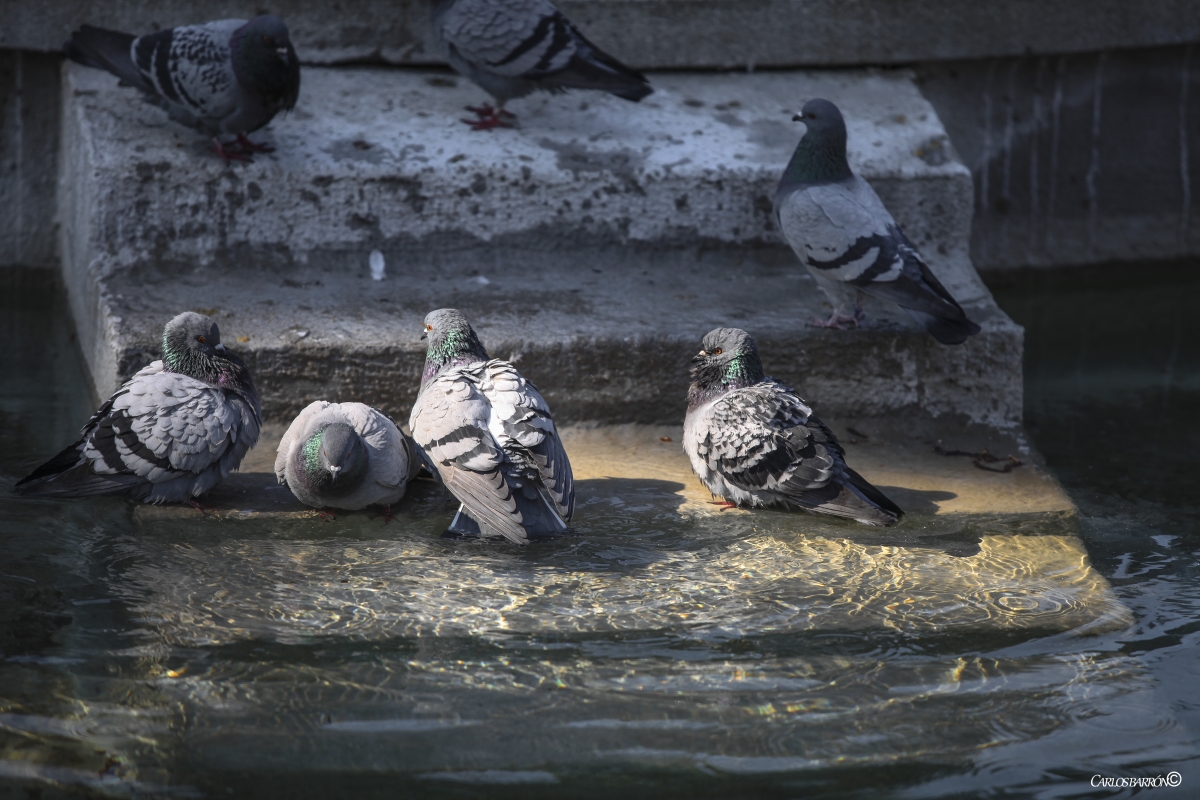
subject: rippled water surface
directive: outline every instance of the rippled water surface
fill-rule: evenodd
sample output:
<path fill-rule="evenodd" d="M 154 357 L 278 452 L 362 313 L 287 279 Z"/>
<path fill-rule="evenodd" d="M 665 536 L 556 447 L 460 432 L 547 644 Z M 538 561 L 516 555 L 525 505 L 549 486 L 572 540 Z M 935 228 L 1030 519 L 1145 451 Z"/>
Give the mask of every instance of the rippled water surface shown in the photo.
<path fill-rule="evenodd" d="M 997 298 L 1027 330 L 1027 410 L 1030 434 L 1083 513 L 942 514 L 916 510 L 894 534 L 783 512 L 720 515 L 704 507 L 668 474 L 585 479 L 580 486 L 579 536 L 523 549 L 438 539 L 453 510 L 431 486 L 417 486 L 390 527 L 359 513 L 331 522 L 270 516 L 249 520 L 152 513 L 115 498 L 60 503 L 20 500 L 6 491 L 20 473 L 64 444 L 93 407 L 61 298 L 37 272 L 4 272 L 4 381 L 0 399 L 0 782 L 79 794 L 284 797 L 364 796 L 769 797 L 1125 796 L 1089 787 L 1091 776 L 1182 774 L 1180 790 L 1153 789 L 1153 798 L 1200 792 L 1200 489 L 1200 321 L 1188 309 L 1200 286 L 1184 272 L 1130 272 L 1126 279 L 1105 273 L 1085 284 L 1047 277 L 1008 285 Z"/>

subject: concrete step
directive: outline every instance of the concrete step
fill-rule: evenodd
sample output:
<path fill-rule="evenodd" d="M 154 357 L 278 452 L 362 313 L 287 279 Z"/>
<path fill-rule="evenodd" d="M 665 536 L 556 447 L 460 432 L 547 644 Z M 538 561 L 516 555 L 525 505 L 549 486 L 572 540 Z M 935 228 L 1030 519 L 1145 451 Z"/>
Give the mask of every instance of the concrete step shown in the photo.
<path fill-rule="evenodd" d="M 969 59 L 1190 43 L 1200 38 L 1200 4 L 1184 0 L 1060 0 L 1054 3 L 1020 0 L 997 3 L 965 3 L 960 0 L 924 0 L 919 3 L 899 3 L 892 0 L 859 0 L 851 5 L 835 0 L 557 0 L 557 4 L 591 39 L 629 64 L 642 68 L 736 68 L 890 64 L 949 59 Z M 268 7 L 287 21 L 302 60 L 313 65 L 367 60 L 412 64 L 442 63 L 444 56 L 429 40 L 428 0 L 370 0 L 348 4 L 282 0 Z M 0 48 L 58 50 L 68 34 L 82 22 L 140 33 L 164 27 L 226 17 L 244 17 L 257 7 L 226 0 L 156 0 L 152 5 L 138 0 L 111 0 L 102 4 L 83 0 L 60 0 L 54 3 L 11 3 L 6 6 L 5 25 L 0 28 Z"/>
<path fill-rule="evenodd" d="M 223 166 L 203 140 L 102 73 L 68 65 L 64 72 L 60 205 L 64 278 L 99 394 L 156 355 L 162 323 L 181 308 L 204 309 L 216 315 L 227 341 L 246 352 L 259 380 L 267 416 L 284 419 L 318 396 L 408 408 L 423 358 L 419 320 L 432 308 L 454 305 L 466 312 L 493 353 L 514 359 L 541 387 L 562 419 L 670 423 L 680 418 L 687 364 L 703 333 L 719 324 L 746 327 L 760 339 L 769 370 L 800 385 L 813 401 L 852 415 L 881 415 L 903 410 L 962 415 L 976 422 L 1011 424 L 1021 417 L 1021 331 L 995 306 L 968 259 L 972 191 L 969 172 L 955 157 L 939 120 L 906 72 L 841 71 L 652 76 L 659 91 L 639 105 L 592 93 L 532 97 L 512 104 L 522 127 L 480 134 L 458 121 L 483 92 L 443 73 L 371 68 L 306 70 L 299 109 L 258 135 L 278 148 L 250 165 Z M 805 327 L 808 318 L 829 314 L 823 297 L 773 228 L 770 197 L 801 130 L 789 117 L 803 100 L 816 95 L 838 101 L 848 117 L 851 163 L 871 182 L 942 280 L 985 330 L 961 348 L 941 347 L 894 309 L 869 303 L 866 329 L 836 333 Z M 384 280 L 372 280 L 368 254 L 378 250 L 387 264 Z"/>

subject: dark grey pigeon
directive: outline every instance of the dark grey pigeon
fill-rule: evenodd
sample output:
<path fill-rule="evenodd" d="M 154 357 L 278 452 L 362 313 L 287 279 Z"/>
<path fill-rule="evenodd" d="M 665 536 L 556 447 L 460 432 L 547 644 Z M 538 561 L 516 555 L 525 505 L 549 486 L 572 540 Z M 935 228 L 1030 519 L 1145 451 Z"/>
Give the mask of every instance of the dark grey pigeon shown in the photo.
<path fill-rule="evenodd" d="M 479 120 L 463 120 L 477 130 L 511 126 L 505 119 L 514 116 L 503 109 L 506 102 L 538 90 L 560 92 L 570 89 L 598 89 L 635 103 L 653 91 L 644 75 L 626 66 L 589 42 L 548 0 L 431 0 L 433 31 L 436 40 L 445 48 L 451 65 L 494 97 L 498 106 L 468 107 L 479 116 Z"/>
<path fill-rule="evenodd" d="M 261 15 L 251 20 L 229 19 L 162 30 L 141 37 L 86 25 L 70 35 L 63 49 L 68 58 L 83 65 L 108 71 L 127 84 L 137 87 L 153 102 L 167 110 L 171 117 L 212 137 L 216 152 L 226 160 L 250 160 L 251 152 L 270 152 L 273 147 L 252 142 L 246 135 L 267 125 L 281 110 L 291 110 L 297 101 L 300 83 L 300 67 L 285 23 L 275 15 Z M 233 142 L 221 143 L 220 135 L 236 136 Z"/>
<path fill-rule="evenodd" d="M 844 451 L 829 428 L 818 419 L 791 387 L 764 375 L 755 342 L 743 329 L 717 328 L 703 338 L 701 351 L 693 358 L 683 445 L 695 473 L 723 507 L 783 505 L 856 520 L 873 526 L 891 526 L 903 516 L 903 511 L 846 464 Z"/>
<path fill-rule="evenodd" d="M 148 503 L 193 502 L 235 470 L 259 437 L 261 414 L 258 397 L 247 366 L 221 343 L 217 325 L 210 317 L 187 311 L 170 320 L 163 331 L 163 358 L 140 370 L 97 411 L 81 431 L 81 438 L 17 484 L 16 491 L 26 496 L 73 497 L 107 494 L 126 494 Z"/>
<path fill-rule="evenodd" d="M 420 391 L 408 422 L 415 442 L 423 450 L 445 486 L 462 503 L 446 533 L 461 536 L 501 536 L 522 545 L 531 537 L 566 532 L 575 507 L 572 470 L 544 398 L 511 364 L 489 356 L 465 317 L 455 309 L 441 309 L 426 315 L 422 337 L 429 342 Z"/>
<path fill-rule="evenodd" d="M 862 319 L 860 292 L 898 304 L 942 344 L 960 344 L 981 328 L 969 319 L 959 304 L 937 279 L 867 182 L 851 171 L 846 158 L 846 127 L 839 108 L 827 100 L 813 99 L 793 119 L 804 122 L 807 129 L 784 172 L 775 195 L 775 212 L 783 235 L 826 294 L 835 310 L 828 320 L 812 322 L 817 326 L 841 328 L 845 323 L 856 324 Z M 853 308 L 853 314 L 844 313 L 848 306 Z"/>
<path fill-rule="evenodd" d="M 404 496 L 408 482 L 420 468 L 420 460 L 410 455 L 411 442 L 386 413 L 362 403 L 334 403 L 315 401 L 301 411 L 286 431 L 278 447 L 275 470 L 279 482 L 288 486 L 298 499 L 311 507 L 359 510 L 375 504 L 385 506 L 385 523 L 390 520 L 390 506 Z"/>

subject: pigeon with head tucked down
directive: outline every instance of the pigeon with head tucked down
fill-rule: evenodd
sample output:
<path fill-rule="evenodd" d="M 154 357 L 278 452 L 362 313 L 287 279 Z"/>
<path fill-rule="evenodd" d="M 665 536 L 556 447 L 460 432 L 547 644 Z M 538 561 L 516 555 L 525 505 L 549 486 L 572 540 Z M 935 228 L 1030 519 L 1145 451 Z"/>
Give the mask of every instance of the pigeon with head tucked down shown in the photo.
<path fill-rule="evenodd" d="M 693 358 L 683 445 L 695 473 L 713 495 L 724 499 L 717 504 L 724 507 L 783 505 L 856 520 L 869 525 L 890 526 L 903 516 L 901 509 L 846 464 L 844 452 L 831 430 L 812 414 L 811 409 L 789 386 L 765 376 L 754 340 L 742 329 L 718 328 L 704 336 L 701 351 Z"/>
<path fill-rule="evenodd" d="M 412 457 L 410 441 L 391 418 L 382 411 L 361 403 L 334 403 L 315 401 L 300 412 L 283 436 L 278 447 L 275 470 L 279 483 L 287 485 L 299 500 L 312 507 L 360 510 L 371 505 L 382 505 L 390 519 L 390 505 L 404 497 L 407 483 L 420 465 L 420 460 Z"/>
<path fill-rule="evenodd" d="M 423 337 L 429 343 L 420 391 L 410 417 L 411 435 L 450 492 L 462 503 L 447 532 L 454 535 L 502 536 L 515 543 L 526 544 L 531 537 L 566 532 L 575 507 L 572 470 L 546 402 L 535 387 L 508 362 L 490 358 L 467 319 L 455 309 L 440 309 L 425 316 Z"/>
<path fill-rule="evenodd" d="M 507 101 L 540 90 L 559 92 L 569 89 L 596 89 L 636 102 L 653 92 L 644 75 L 624 65 L 588 41 L 548 0 L 432 0 L 433 35 L 446 51 L 451 66 L 496 98 L 497 107 L 485 106 L 468 108 L 479 115 L 479 120 L 464 120 L 478 130 L 510 125 L 504 118 L 513 116 L 503 108 Z"/>
<path fill-rule="evenodd" d="M 774 206 L 778 224 L 789 244 L 826 294 L 834 308 L 830 319 L 812 323 L 821 327 L 842 327 L 844 323 L 857 324 L 862 318 L 860 292 L 898 304 L 942 344 L 959 344 L 981 329 L 968 318 L 960 305 L 938 280 L 867 182 L 850 170 L 846 155 L 847 132 L 842 114 L 834 104 L 821 98 L 808 101 L 794 119 L 805 123 L 807 129 L 784 172 L 777 190 Z M 852 316 L 843 312 L 848 306 L 854 309 Z"/>
<path fill-rule="evenodd" d="M 241 359 L 222 345 L 217 324 L 210 317 L 187 311 L 168 322 L 162 335 L 163 358 L 140 370 L 103 405 L 83 428 L 80 439 L 18 483 L 15 491 L 27 496 L 74 497 L 104 494 L 127 494 L 148 503 L 193 502 L 234 471 L 259 437 L 261 414 L 258 396 L 248 369 Z"/>
<path fill-rule="evenodd" d="M 253 142 L 246 136 L 268 124 L 280 111 L 292 109 L 297 101 L 300 83 L 300 67 L 285 24 L 279 17 L 267 14 L 250 20 L 228 19 L 161 30 L 140 37 L 87 25 L 72 33 L 64 45 L 64 52 L 72 61 L 109 72 L 142 91 L 148 99 L 166 109 L 172 118 L 211 136 L 216 152 L 225 159 L 249 160 L 251 152 L 268 152 L 274 148 Z M 221 134 L 237 137 L 233 142 L 221 143 Z"/>

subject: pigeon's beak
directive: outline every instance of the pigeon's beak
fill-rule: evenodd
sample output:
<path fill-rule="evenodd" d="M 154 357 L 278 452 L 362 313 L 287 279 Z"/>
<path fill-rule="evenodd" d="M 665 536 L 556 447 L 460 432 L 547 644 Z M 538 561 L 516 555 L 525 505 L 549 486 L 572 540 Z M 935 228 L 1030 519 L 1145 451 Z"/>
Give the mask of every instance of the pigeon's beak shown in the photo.
<path fill-rule="evenodd" d="M 802 121 L 803 119 L 803 114 L 799 112 L 798 112 L 792 117 L 792 121 Z"/>
<path fill-rule="evenodd" d="M 692 363 L 699 363 L 705 360 L 707 356 L 707 352 L 705 350 L 701 350 L 697 355 L 692 358 Z"/>
<path fill-rule="evenodd" d="M 424 330 L 420 336 L 421 341 L 422 340 L 426 340 L 427 338 L 427 332 L 425 331 Z"/>
<path fill-rule="evenodd" d="M 289 51 L 287 47 L 278 47 L 276 51 L 280 59 L 286 63 L 289 61 Z"/>
<path fill-rule="evenodd" d="M 335 466 L 331 465 L 329 468 L 329 471 L 332 477 L 332 481 L 335 483 L 342 469 L 340 466 Z"/>
<path fill-rule="evenodd" d="M 226 349 L 222 342 L 214 346 L 214 350 L 221 354 L 226 354 Z"/>

